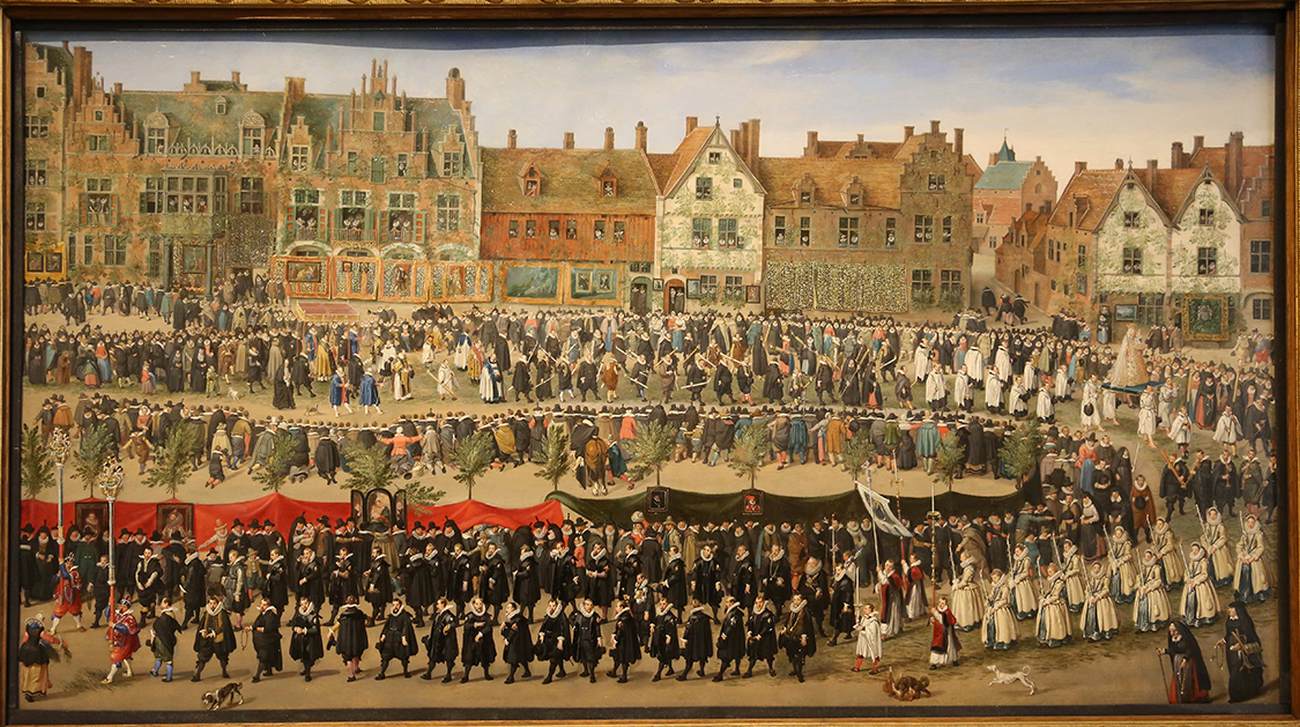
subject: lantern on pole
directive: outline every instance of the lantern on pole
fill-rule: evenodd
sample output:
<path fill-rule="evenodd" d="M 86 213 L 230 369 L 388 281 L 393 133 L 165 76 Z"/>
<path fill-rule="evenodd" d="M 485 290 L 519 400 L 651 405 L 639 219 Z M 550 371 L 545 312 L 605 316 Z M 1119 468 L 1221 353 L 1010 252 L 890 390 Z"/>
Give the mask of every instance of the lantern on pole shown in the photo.
<path fill-rule="evenodd" d="M 57 427 L 52 430 L 47 443 L 47 447 L 57 471 L 57 502 L 58 510 L 57 514 L 58 534 L 57 539 L 59 555 L 59 563 L 63 561 L 66 536 L 64 524 L 64 470 L 66 458 L 70 448 L 70 439 L 66 430 Z"/>
<path fill-rule="evenodd" d="M 97 478 L 97 484 L 103 493 L 108 505 L 108 528 L 109 532 L 108 547 L 109 554 L 108 575 L 108 582 L 110 594 L 109 604 L 115 603 L 116 561 L 114 549 L 116 537 L 115 518 L 115 502 L 124 484 L 125 472 L 121 462 L 115 458 L 111 458 L 106 464 Z M 110 625 L 112 620 L 112 610 L 110 610 Z"/>

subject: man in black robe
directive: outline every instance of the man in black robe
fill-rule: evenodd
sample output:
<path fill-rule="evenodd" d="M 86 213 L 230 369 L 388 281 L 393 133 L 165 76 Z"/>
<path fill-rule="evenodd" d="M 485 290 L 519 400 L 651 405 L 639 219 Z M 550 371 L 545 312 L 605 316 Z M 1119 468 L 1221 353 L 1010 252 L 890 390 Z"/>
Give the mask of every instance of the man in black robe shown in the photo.
<path fill-rule="evenodd" d="M 251 680 L 255 684 L 265 677 L 273 676 L 275 670 L 283 670 L 283 660 L 281 642 L 281 620 L 280 609 L 272 603 L 270 599 L 263 597 L 260 602 L 259 613 L 252 623 L 252 641 L 258 665 Z"/>
<path fill-rule="evenodd" d="M 380 633 L 377 646 L 381 659 L 379 671 L 375 679 L 384 681 L 389 663 L 396 658 L 402 665 L 402 674 L 404 678 L 410 678 L 409 663 L 410 657 L 418 653 L 418 643 L 416 639 L 413 624 L 413 614 L 402 602 L 400 598 L 393 598 L 389 605 L 384 624 Z"/>

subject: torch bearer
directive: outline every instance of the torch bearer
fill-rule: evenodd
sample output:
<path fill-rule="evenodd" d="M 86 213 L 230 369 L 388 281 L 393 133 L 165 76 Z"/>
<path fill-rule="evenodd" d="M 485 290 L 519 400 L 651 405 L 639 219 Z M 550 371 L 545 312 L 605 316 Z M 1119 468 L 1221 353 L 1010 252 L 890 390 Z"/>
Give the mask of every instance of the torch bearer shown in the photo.
<path fill-rule="evenodd" d="M 70 443 L 67 431 L 57 427 L 52 430 L 47 445 L 57 471 L 58 478 L 57 487 L 57 498 L 58 510 L 57 514 L 58 534 L 57 540 L 59 553 L 59 563 L 63 562 L 66 537 L 64 523 L 64 466 Z"/>
<path fill-rule="evenodd" d="M 110 611 L 109 620 L 111 625 L 112 621 L 113 605 L 115 601 L 116 563 L 114 548 L 116 536 L 115 523 L 115 502 L 123 486 L 125 473 L 121 462 L 115 458 L 111 458 L 106 464 L 97 478 L 97 483 L 104 495 L 108 503 L 108 529 L 109 533 L 108 546 L 109 563 L 108 568 L 108 582 L 110 593 Z"/>

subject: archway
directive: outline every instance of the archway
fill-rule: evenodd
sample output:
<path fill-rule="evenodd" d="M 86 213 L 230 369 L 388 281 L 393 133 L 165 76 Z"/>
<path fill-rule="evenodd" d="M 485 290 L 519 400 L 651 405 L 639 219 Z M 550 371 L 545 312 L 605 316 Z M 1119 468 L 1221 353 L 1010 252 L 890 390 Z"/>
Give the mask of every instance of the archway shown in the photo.
<path fill-rule="evenodd" d="M 684 281 L 680 279 L 673 279 L 666 282 L 664 288 L 664 308 L 667 313 L 684 313 L 686 300 L 686 290 Z"/>
<path fill-rule="evenodd" d="M 645 315 L 649 310 L 649 303 L 650 279 L 642 276 L 633 279 L 631 283 L 630 292 L 630 307 L 633 312 L 639 315 Z"/>

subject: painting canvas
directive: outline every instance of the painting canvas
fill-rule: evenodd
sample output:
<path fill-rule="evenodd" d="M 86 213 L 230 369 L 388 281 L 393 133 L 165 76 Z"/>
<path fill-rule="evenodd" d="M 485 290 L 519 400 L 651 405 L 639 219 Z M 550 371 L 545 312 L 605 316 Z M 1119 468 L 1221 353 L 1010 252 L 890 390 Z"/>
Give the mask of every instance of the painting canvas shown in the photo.
<path fill-rule="evenodd" d="M 190 503 L 172 503 L 160 503 L 157 507 L 155 530 L 166 537 L 180 541 L 192 538 L 194 531 L 194 505 Z"/>
<path fill-rule="evenodd" d="M 560 270 L 555 267 L 538 267 L 512 266 L 506 270 L 505 289 L 504 294 L 510 298 L 555 300 L 559 294 Z"/>
<path fill-rule="evenodd" d="M 72 654 L 41 668 L 6 648 L 8 724 L 679 720 L 1137 716 L 1253 719 L 1290 710 L 1286 449 L 1280 273 L 1293 220 L 1276 172 L 1295 167 L 1279 132 L 1279 39 L 1273 17 L 1179 17 L 1176 24 L 699 26 L 64 27 L 51 21 L 20 35 L 15 124 L 7 132 L 34 183 L 15 185 L 11 624 L 47 616 L 62 585 L 38 533 L 58 526 L 60 500 L 99 496 L 123 469 L 111 519 L 105 502 L 75 502 L 65 526 L 132 534 L 112 539 L 115 607 L 102 623 L 76 631 L 68 613 L 56 634 Z M 223 594 L 169 652 L 160 600 Z M 283 548 L 288 566 L 251 563 L 243 585 L 228 552 Z M 204 712 L 203 695 L 239 682 L 244 700 Z M 261 601 L 276 604 L 281 639 L 242 629 L 271 621 Z M 177 559 L 149 587 L 145 553 Z M 65 470 L 56 475 L 50 442 L 71 437 Z M 82 583 L 82 623 L 92 624 L 93 577 Z"/>

